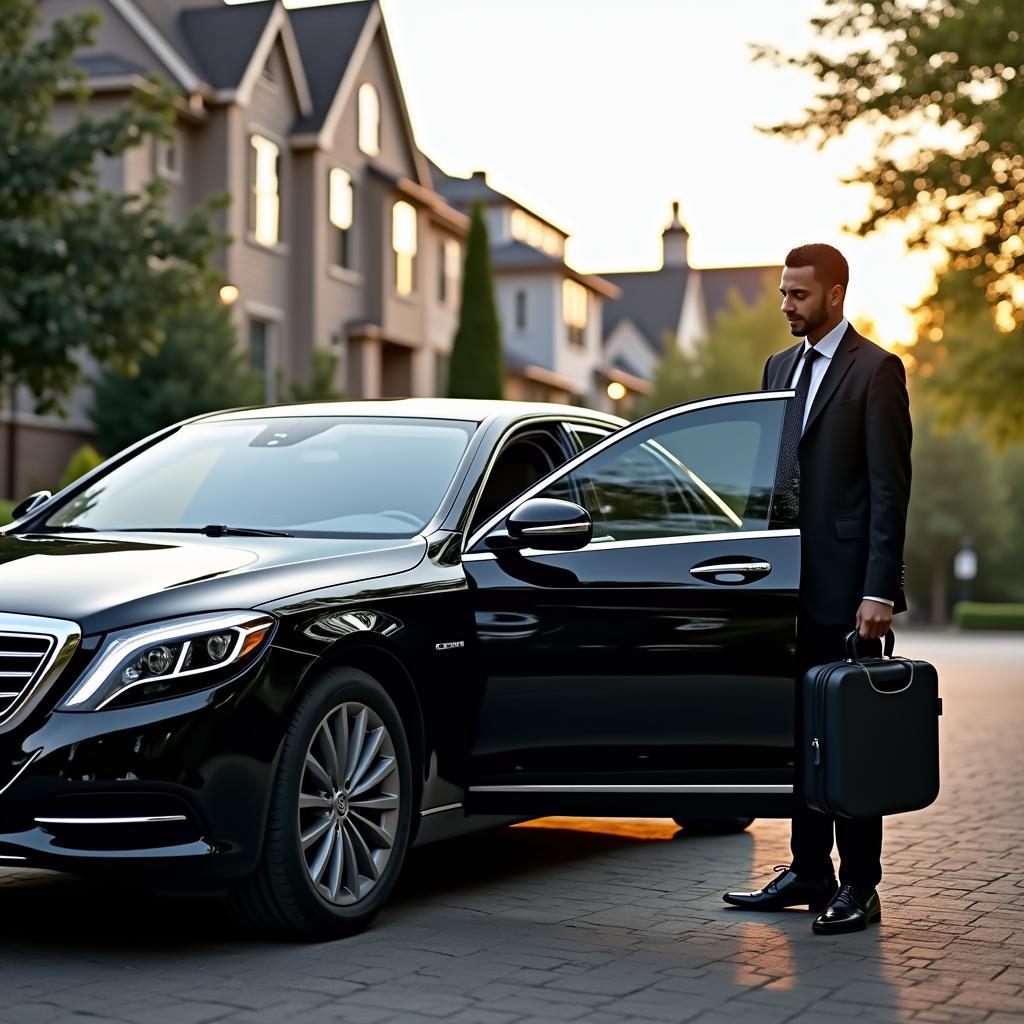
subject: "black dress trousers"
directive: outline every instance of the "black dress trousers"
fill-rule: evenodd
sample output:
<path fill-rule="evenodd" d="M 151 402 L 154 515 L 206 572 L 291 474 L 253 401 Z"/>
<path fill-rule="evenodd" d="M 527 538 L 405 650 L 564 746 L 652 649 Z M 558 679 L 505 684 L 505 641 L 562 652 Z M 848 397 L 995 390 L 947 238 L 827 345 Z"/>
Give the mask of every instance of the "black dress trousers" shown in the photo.
<path fill-rule="evenodd" d="M 854 819 L 830 816 L 807 807 L 798 791 L 799 808 L 792 820 L 791 848 L 793 856 L 792 870 L 810 881 L 832 875 L 831 853 L 834 837 L 840 854 L 839 883 L 874 889 L 881 879 L 882 816 Z M 822 625 L 803 613 L 799 618 L 796 654 L 797 666 L 797 708 L 795 721 L 799 724 L 802 711 L 801 689 L 804 673 L 812 666 L 846 658 L 845 637 L 856 625 Z M 857 640 L 860 653 L 879 653 L 880 641 Z M 802 767 L 798 760 L 805 755 L 798 745 L 797 779 L 802 778 Z"/>

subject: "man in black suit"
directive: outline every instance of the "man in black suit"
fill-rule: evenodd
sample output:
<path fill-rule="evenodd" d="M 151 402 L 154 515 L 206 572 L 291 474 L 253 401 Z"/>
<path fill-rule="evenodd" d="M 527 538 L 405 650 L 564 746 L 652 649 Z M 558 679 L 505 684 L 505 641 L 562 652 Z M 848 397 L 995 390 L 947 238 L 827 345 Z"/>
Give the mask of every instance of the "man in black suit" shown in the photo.
<path fill-rule="evenodd" d="M 904 368 L 901 359 L 861 336 L 844 318 L 843 307 L 849 274 L 846 258 L 831 246 L 811 243 L 788 253 L 781 281 L 782 309 L 799 344 L 769 357 L 764 370 L 762 389 L 795 391 L 783 425 L 775 517 L 800 523 L 802 558 L 797 647 L 797 684 L 808 667 L 844 658 L 844 637 L 856 628 L 862 641 L 876 640 L 889 630 L 894 612 L 904 611 L 902 554 L 911 477 L 911 426 Z M 772 910 L 805 904 L 821 912 L 812 929 L 827 934 L 859 930 L 881 917 L 876 887 L 881 878 L 882 818 L 836 819 L 801 805 L 792 822 L 792 863 L 760 891 L 726 893 L 724 901 L 745 909 Z M 841 860 L 838 885 L 831 860 L 834 832 Z"/>

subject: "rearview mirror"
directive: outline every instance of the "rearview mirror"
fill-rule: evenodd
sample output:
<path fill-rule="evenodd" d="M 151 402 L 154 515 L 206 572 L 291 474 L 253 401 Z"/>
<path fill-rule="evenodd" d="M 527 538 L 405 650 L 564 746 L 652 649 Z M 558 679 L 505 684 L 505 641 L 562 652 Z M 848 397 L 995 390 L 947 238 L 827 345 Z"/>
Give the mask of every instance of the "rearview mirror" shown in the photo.
<path fill-rule="evenodd" d="M 34 492 L 26 498 L 14 508 L 11 514 L 11 518 L 15 521 L 23 517 L 33 510 L 47 501 L 52 497 L 52 492 L 46 490 Z"/>
<path fill-rule="evenodd" d="M 586 546 L 592 538 L 593 526 L 588 511 L 575 503 L 558 499 L 542 498 L 531 498 L 519 505 L 507 518 L 504 531 L 495 532 L 486 539 L 487 546 L 497 550 L 529 548 L 550 551 L 575 550 Z"/>

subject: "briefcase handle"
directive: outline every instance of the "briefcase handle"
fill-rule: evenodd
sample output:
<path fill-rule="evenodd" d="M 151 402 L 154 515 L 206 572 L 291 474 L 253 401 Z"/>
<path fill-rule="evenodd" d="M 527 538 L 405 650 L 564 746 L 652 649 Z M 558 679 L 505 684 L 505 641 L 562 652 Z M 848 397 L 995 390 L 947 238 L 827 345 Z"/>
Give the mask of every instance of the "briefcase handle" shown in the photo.
<path fill-rule="evenodd" d="M 907 680 L 902 686 L 896 689 L 881 689 L 876 685 L 867 666 L 858 660 L 856 647 L 857 629 L 847 633 L 846 639 L 847 659 L 849 663 L 858 665 L 865 673 L 872 688 L 878 693 L 884 695 L 892 695 L 904 692 L 911 687 L 914 677 L 914 662 L 901 659 L 895 659 L 903 662 L 908 668 Z M 891 629 L 884 635 L 883 646 L 883 660 L 887 661 L 892 660 L 894 645 L 894 635 Z"/>
<path fill-rule="evenodd" d="M 847 657 L 847 661 L 854 663 L 859 663 L 856 643 L 858 635 L 857 629 L 851 631 L 846 635 L 845 642 Z M 891 658 L 893 653 L 895 640 L 891 627 L 884 636 L 883 641 L 883 659 L 887 660 Z"/>

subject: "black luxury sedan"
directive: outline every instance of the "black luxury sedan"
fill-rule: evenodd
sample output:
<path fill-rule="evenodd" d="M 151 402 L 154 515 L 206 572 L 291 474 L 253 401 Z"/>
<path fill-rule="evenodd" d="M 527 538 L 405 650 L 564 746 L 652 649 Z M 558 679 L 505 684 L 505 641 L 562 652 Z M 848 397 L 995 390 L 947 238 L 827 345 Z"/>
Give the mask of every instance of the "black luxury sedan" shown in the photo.
<path fill-rule="evenodd" d="M 791 392 L 756 393 L 702 400 L 631 422 L 569 406 L 436 399 L 314 404 L 229 411 L 191 419 L 134 445 L 55 496 L 33 494 L 0 535 L 0 863 L 209 882 L 228 891 L 239 912 L 275 931 L 315 937 L 348 934 L 366 925 L 387 898 L 409 847 L 487 823 L 556 814 L 667 816 L 690 828 L 743 828 L 753 816 L 788 816 L 793 798 L 793 671 L 800 537 L 793 524 L 774 518 L 772 499 L 783 414 Z"/>

